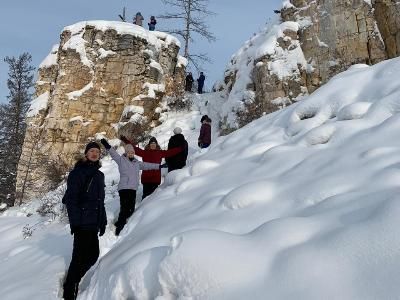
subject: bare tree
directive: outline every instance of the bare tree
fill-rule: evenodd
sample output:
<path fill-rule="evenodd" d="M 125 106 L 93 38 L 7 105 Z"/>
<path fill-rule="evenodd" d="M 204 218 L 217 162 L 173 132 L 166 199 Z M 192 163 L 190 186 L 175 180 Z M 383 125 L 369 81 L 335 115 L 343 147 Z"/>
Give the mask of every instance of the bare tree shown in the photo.
<path fill-rule="evenodd" d="M 30 53 L 24 53 L 17 58 L 13 57 L 6 57 L 4 60 L 9 66 L 7 85 L 9 90 L 8 98 L 9 102 L 0 106 L 0 150 L 2 166 L 0 173 L 0 202 L 6 202 L 9 206 L 14 204 L 15 198 L 15 183 L 18 161 L 21 154 L 24 138 L 26 126 L 25 119 L 28 108 L 32 97 L 33 77 L 33 72 L 34 68 L 30 65 L 32 59 Z"/>
<path fill-rule="evenodd" d="M 182 38 L 184 42 L 184 52 L 183 56 L 199 71 L 202 63 L 206 62 L 210 62 L 210 60 L 206 53 L 194 54 L 189 50 L 190 46 L 194 41 L 194 37 L 197 35 L 208 40 L 210 43 L 216 40 L 215 36 L 210 31 L 208 26 L 205 21 L 206 17 L 214 15 L 216 14 L 207 9 L 208 0 L 163 0 L 164 4 L 171 6 L 177 11 L 173 12 L 168 12 L 158 17 L 158 18 L 170 20 L 179 20 L 182 27 L 166 31 L 172 34 L 176 34 Z"/>

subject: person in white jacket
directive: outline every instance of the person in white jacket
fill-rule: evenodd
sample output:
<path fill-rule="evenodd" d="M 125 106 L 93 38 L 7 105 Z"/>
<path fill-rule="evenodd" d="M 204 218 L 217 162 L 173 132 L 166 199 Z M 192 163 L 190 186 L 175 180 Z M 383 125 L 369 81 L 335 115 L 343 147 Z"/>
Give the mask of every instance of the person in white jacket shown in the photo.
<path fill-rule="evenodd" d="M 120 175 L 120 180 L 118 186 L 118 190 L 120 198 L 120 211 L 118 219 L 115 224 L 116 228 L 115 234 L 118 235 L 125 225 L 127 220 L 134 212 L 136 199 L 136 191 L 139 185 L 140 170 L 157 170 L 160 168 L 160 164 L 143 162 L 139 161 L 135 158 L 135 152 L 133 146 L 128 143 L 125 147 L 125 154 L 121 155 L 113 148 L 110 145 L 105 139 L 101 139 L 101 142 L 107 150 L 113 160 L 117 163 Z"/>

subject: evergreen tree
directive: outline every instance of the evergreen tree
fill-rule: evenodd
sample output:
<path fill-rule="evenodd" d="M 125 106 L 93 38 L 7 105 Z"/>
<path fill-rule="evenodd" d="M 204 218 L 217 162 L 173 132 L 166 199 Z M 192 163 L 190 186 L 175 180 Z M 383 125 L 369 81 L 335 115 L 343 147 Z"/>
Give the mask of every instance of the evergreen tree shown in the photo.
<path fill-rule="evenodd" d="M 208 0 L 162 0 L 165 4 L 175 8 L 177 12 L 168 12 L 163 15 L 159 16 L 159 18 L 164 19 L 177 20 L 181 21 L 181 27 L 173 30 L 166 30 L 170 33 L 179 35 L 184 40 L 184 52 L 183 56 L 199 71 L 201 63 L 210 61 L 209 57 L 204 53 L 198 54 L 192 53 L 189 49 L 191 43 L 194 42 L 194 36 L 197 35 L 206 39 L 210 42 L 212 42 L 216 40 L 215 36 L 210 32 L 208 26 L 205 21 L 206 17 L 213 15 L 215 14 L 207 9 Z"/>
<path fill-rule="evenodd" d="M 7 57 L 3 60 L 8 64 L 9 68 L 7 84 L 9 90 L 8 103 L 0 105 L 0 163 L 3 167 L 0 170 L 0 201 L 10 206 L 14 205 L 15 199 L 15 186 L 18 162 L 21 154 L 26 127 L 25 117 L 32 97 L 33 77 L 33 72 L 34 68 L 30 64 L 32 59 L 30 53 L 24 53 L 17 58 L 13 57 Z"/>

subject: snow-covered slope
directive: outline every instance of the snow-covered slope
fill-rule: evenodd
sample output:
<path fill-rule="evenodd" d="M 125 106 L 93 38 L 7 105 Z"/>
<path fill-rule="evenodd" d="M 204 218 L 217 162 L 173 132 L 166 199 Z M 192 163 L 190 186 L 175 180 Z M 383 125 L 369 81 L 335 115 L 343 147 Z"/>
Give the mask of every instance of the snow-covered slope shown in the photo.
<path fill-rule="evenodd" d="M 169 119 L 171 128 L 179 124 L 190 139 L 191 157 L 189 166 L 166 176 L 164 184 L 151 196 L 143 201 L 118 238 L 113 237 L 111 225 L 102 241 L 102 258 L 82 281 L 79 299 L 155 299 L 159 300 L 184 299 L 396 299 L 400 293 L 400 187 L 400 83 L 395 79 L 400 70 L 400 59 L 394 59 L 373 66 L 357 65 L 335 77 L 305 100 L 257 120 L 227 136 L 214 139 L 210 149 L 201 152 L 195 149 L 199 112 Z M 51 272 L 62 272 L 60 265 L 68 266 L 69 257 L 61 254 L 68 251 L 51 246 L 56 228 L 47 227 L 47 234 L 33 235 L 27 242 L 8 237 L 7 249 L 18 244 L 19 253 L 7 254 L 6 246 L 0 246 L 2 260 L 11 259 L 21 267 L 19 274 L 22 279 L 29 276 L 35 280 L 35 270 L 53 260 Z M 114 167 L 106 157 L 103 161 L 108 187 L 107 205 L 110 220 L 114 219 L 118 204 L 115 195 L 116 173 Z M 45 253 L 38 253 L 35 261 L 29 260 L 22 246 L 34 242 L 36 250 L 51 249 Z M 54 294 L 30 299 L 52 299 L 57 288 L 52 281 L 45 289 Z M 6 278 L 10 268 L 0 274 L 1 289 L 11 282 Z M 18 287 L 19 292 L 38 291 L 35 284 Z M 15 217 L 1 216 L 0 224 L 14 224 Z M 167 131 L 159 128 L 160 140 L 165 140 Z M 18 299 L 8 290 L 6 299 Z M 203 114 L 212 104 L 199 108 Z M 28 262 L 36 265 L 36 269 L 26 267 Z M 4 230 L 2 236 L 9 236 Z"/>
<path fill-rule="evenodd" d="M 102 259 L 81 299 L 158 299 L 263 299 L 267 296 L 272 299 L 388 299 L 397 297 L 400 291 L 400 242 L 399 227 L 400 141 L 397 136 L 400 129 L 400 85 L 394 78 L 400 71 L 400 59 L 395 59 L 370 67 L 358 65 L 339 75 L 304 101 L 256 121 L 226 137 L 216 141 L 208 152 L 197 158 L 191 166 L 168 175 L 163 186 L 143 203 L 114 247 Z"/>

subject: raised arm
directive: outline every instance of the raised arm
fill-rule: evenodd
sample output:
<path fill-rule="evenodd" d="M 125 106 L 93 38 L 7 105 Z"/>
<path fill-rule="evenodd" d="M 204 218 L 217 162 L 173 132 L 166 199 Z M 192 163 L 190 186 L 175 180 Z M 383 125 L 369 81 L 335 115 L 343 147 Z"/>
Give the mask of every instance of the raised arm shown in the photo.
<path fill-rule="evenodd" d="M 140 169 L 143 170 L 159 170 L 160 168 L 160 164 L 144 162 L 139 162 Z"/>
<path fill-rule="evenodd" d="M 122 157 L 117 153 L 115 149 L 113 149 L 106 139 L 101 139 L 100 141 L 103 145 L 107 151 L 110 155 L 113 160 L 120 166 Z"/>
<path fill-rule="evenodd" d="M 167 150 L 159 150 L 162 151 L 163 156 L 161 156 L 167 158 L 175 155 L 183 151 L 183 147 L 177 147 Z"/>
<path fill-rule="evenodd" d="M 112 159 L 119 165 L 121 164 L 122 159 L 121 155 L 117 153 L 117 151 L 113 148 L 111 148 L 107 150 L 109 153 Z"/>
<path fill-rule="evenodd" d="M 136 156 L 137 155 L 143 157 L 145 154 L 145 150 L 144 150 L 140 148 L 135 145 L 133 145 L 133 143 L 124 136 L 120 136 L 120 139 L 126 144 L 131 144 L 134 148 Z"/>

